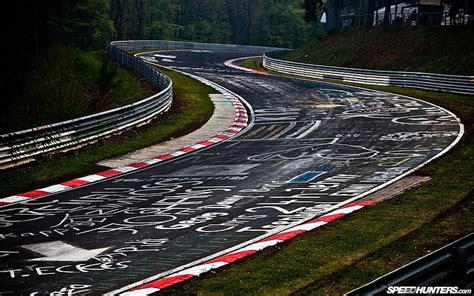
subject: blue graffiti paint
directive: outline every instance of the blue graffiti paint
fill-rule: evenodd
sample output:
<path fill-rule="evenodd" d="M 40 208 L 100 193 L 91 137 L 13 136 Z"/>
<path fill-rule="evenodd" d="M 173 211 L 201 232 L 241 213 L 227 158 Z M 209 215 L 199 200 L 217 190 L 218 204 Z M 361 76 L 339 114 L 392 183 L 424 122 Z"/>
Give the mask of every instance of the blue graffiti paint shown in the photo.
<path fill-rule="evenodd" d="M 326 171 L 308 171 L 290 180 L 289 183 L 306 183 L 313 180 L 318 177 L 326 173 Z"/>
<path fill-rule="evenodd" d="M 320 165 L 319 170 L 322 171 L 327 172 L 332 170 L 333 168 L 334 167 L 330 164 L 325 164 L 321 166 Z"/>

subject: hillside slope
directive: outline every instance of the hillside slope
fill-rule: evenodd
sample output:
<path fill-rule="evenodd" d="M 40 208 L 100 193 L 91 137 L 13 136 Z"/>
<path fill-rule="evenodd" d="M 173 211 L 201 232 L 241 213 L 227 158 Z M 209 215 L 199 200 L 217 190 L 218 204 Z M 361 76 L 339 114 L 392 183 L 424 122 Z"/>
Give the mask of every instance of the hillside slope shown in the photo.
<path fill-rule="evenodd" d="M 0 134 L 11 132 L 79 117 L 133 103 L 153 94 L 154 90 L 131 71 L 115 64 L 104 51 L 97 51 L 81 52 L 77 50 L 59 45 L 49 48 L 46 55 L 28 70 L 11 79 L 7 83 L 3 82 L 2 90 L 6 88 L 3 100 L 0 100 L 0 107 L 3 112 L 0 118 Z"/>
<path fill-rule="evenodd" d="M 285 54 L 284 58 L 294 61 L 326 65 L 362 68 L 407 71 L 416 71 L 462 75 L 474 75 L 474 27 L 378 27 L 374 28 L 350 28 L 337 31 L 322 40 L 311 40 L 303 46 Z"/>

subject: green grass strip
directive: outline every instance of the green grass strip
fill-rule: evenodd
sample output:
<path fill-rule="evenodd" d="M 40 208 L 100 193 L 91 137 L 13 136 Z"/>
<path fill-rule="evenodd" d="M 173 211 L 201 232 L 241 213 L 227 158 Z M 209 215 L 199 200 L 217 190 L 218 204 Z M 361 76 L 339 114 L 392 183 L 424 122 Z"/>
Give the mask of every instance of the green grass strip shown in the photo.
<path fill-rule="evenodd" d="M 269 72 L 267 69 L 263 68 L 262 63 L 262 58 L 249 58 L 251 59 L 247 59 L 243 60 L 242 65 L 247 68 L 262 71 Z"/>
<path fill-rule="evenodd" d="M 431 180 L 392 199 L 366 208 L 347 217 L 305 234 L 284 244 L 268 249 L 213 274 L 207 274 L 200 278 L 180 286 L 164 290 L 165 294 L 194 295 L 284 295 L 292 294 L 305 295 L 340 295 L 372 280 L 423 255 L 473 231 L 474 227 L 474 206 L 472 196 L 474 185 L 474 142 L 472 138 L 474 117 L 474 101 L 471 97 L 391 87 L 381 87 L 363 86 L 369 88 L 412 96 L 435 103 L 448 109 L 459 115 L 466 128 L 466 134 L 458 145 L 449 153 L 416 173 L 431 176 Z M 245 60 L 244 65 L 257 70 L 266 70 L 261 67 L 261 59 Z"/>
<path fill-rule="evenodd" d="M 6 196 L 17 193 L 64 181 L 100 170 L 96 163 L 101 160 L 122 155 L 132 151 L 184 135 L 200 127 L 212 116 L 214 107 L 208 95 L 216 92 L 212 88 L 182 74 L 164 69 L 160 69 L 173 80 L 174 102 L 172 108 L 166 113 L 159 116 L 157 120 L 143 127 L 125 132 L 123 135 L 111 137 L 96 144 L 77 151 L 65 154 L 57 154 L 48 159 L 43 159 L 33 164 L 0 172 L 0 196 Z"/>

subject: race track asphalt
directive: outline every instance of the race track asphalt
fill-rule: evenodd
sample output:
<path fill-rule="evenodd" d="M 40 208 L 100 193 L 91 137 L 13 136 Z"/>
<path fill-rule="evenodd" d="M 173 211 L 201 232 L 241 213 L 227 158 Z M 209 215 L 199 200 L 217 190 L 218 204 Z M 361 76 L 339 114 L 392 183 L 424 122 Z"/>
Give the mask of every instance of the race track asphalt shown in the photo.
<path fill-rule="evenodd" d="M 249 113 L 255 115 L 247 129 L 236 137 L 198 151 L 136 171 L 42 198 L 0 207 L 0 265 L 1 295 L 35 294 L 40 295 L 61 291 L 81 291 L 85 294 L 99 294 L 115 290 L 153 275 L 168 271 L 315 217 L 355 199 L 363 193 L 383 185 L 441 153 L 458 138 L 461 128 L 456 116 L 443 109 L 422 101 L 397 95 L 312 81 L 249 73 L 225 67 L 223 61 L 252 54 L 242 53 L 195 51 L 170 51 L 162 54 L 176 57 L 155 59 L 153 52 L 143 58 L 208 79 L 226 88 L 245 99 L 250 104 Z"/>

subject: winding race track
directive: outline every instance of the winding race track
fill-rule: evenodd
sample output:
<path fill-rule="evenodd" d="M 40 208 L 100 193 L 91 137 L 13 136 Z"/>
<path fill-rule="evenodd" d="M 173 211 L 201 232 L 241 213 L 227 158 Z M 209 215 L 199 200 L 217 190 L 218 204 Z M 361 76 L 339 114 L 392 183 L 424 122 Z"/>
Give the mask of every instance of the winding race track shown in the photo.
<path fill-rule="evenodd" d="M 152 53 L 143 56 L 148 60 L 208 79 L 228 89 L 248 102 L 249 126 L 236 136 L 204 149 L 125 174 L 68 191 L 0 207 L 0 265 L 1 295 L 38 293 L 33 295 L 49 294 L 54 292 L 88 294 L 119 293 L 147 281 L 141 281 L 156 275 L 155 279 L 208 260 L 264 238 L 338 208 L 380 188 L 448 150 L 462 135 L 462 125 L 452 113 L 423 101 L 391 94 L 310 81 L 249 73 L 223 66 L 224 61 L 252 54 L 197 51 L 174 51 L 160 54 L 169 56 L 155 60 Z"/>

